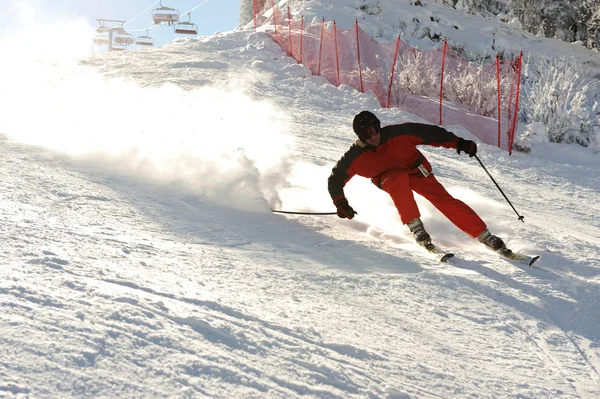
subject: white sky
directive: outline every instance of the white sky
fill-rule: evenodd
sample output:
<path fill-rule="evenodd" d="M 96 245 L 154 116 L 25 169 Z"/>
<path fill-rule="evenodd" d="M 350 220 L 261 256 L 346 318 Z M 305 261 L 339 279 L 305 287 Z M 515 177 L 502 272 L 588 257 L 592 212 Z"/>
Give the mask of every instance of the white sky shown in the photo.
<path fill-rule="evenodd" d="M 359 215 L 351 221 L 330 217 L 272 215 L 268 207 L 323 212 L 333 209 L 325 183 L 334 163 L 354 140 L 350 120 L 357 111 L 371 108 L 386 124 L 420 120 L 401 109 L 379 109 L 375 97 L 347 87 L 335 88 L 286 56 L 268 37 L 248 30 L 171 43 L 155 50 L 107 54 L 78 54 L 67 40 L 53 49 L 65 56 L 58 58 L 3 42 L 16 59 L 0 64 L 0 394 L 10 397 L 353 398 L 541 398 L 594 399 L 600 397 L 600 213 L 599 155 L 586 148 L 538 142 L 530 154 L 508 154 L 494 147 L 479 145 L 479 156 L 525 219 L 522 224 L 475 160 L 445 148 L 422 148 L 447 190 L 473 207 L 513 249 L 542 256 L 539 270 L 520 267 L 499 258 L 458 230 L 427 202 L 418 198 L 425 224 L 437 244 L 458 254 L 455 264 L 443 266 L 419 248 L 399 220 L 390 198 L 363 179 L 355 178 L 347 185 L 347 196 Z M 489 34 L 492 23 L 450 13 L 442 18 Z M 350 3 L 339 2 L 338 21 L 353 21 Z M 312 1 L 308 13 L 333 15 L 326 1 L 320 10 Z M 481 33 L 470 44 L 475 48 L 484 46 L 489 37 Z M 546 41 L 524 41 L 522 47 L 549 47 Z M 57 25 L 57 37 L 69 32 L 71 22 Z M 453 125 L 456 134 L 469 138 L 468 131 Z M 404 16 L 413 9 L 406 5 L 396 10 Z"/>

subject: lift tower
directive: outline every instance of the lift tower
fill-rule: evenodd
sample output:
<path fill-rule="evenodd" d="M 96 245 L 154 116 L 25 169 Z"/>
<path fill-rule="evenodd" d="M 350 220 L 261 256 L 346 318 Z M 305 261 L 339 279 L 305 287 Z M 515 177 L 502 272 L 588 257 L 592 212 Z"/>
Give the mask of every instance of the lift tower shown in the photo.
<path fill-rule="evenodd" d="M 113 46 L 113 33 L 115 32 L 119 33 L 124 31 L 123 26 L 126 21 L 115 20 L 103 19 L 97 19 L 100 26 L 97 28 L 97 32 L 100 34 L 108 32 L 108 39 L 109 51 L 116 50 Z"/>

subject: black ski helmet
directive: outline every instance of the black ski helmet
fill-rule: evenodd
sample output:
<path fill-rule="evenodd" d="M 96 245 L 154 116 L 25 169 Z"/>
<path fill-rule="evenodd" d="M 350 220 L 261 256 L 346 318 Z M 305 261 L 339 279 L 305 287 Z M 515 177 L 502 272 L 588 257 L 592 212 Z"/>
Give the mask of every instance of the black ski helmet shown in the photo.
<path fill-rule="evenodd" d="M 353 128 L 354 132 L 358 135 L 358 137 L 362 139 L 361 134 L 371 126 L 375 126 L 379 131 L 380 127 L 380 120 L 371 112 L 365 110 L 356 115 L 353 120 Z"/>

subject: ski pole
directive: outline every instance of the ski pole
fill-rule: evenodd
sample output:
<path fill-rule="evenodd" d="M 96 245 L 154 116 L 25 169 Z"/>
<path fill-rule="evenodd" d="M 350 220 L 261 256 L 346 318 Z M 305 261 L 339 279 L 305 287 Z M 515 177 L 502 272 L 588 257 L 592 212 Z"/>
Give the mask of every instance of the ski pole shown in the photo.
<path fill-rule="evenodd" d="M 300 212 L 290 211 L 276 210 L 272 209 L 273 214 L 274 213 L 292 214 L 303 215 L 337 215 L 337 212 Z"/>
<path fill-rule="evenodd" d="M 477 156 L 478 155 L 474 155 L 477 160 L 482 167 L 488 175 L 499 190 L 509 204 L 518 216 L 518 220 L 522 221 L 524 224 L 524 216 L 519 215 L 519 214 L 515 208 L 497 183 L 492 176 L 485 167 L 481 161 Z"/>

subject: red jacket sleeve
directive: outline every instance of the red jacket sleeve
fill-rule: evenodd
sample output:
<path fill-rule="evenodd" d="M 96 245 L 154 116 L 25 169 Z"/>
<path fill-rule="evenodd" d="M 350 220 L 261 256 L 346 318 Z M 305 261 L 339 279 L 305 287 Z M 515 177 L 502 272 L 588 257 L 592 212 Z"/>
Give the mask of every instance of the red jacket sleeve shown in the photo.
<path fill-rule="evenodd" d="M 451 132 L 439 126 L 435 125 L 419 123 L 401 123 L 403 124 L 391 125 L 386 127 L 389 131 L 390 136 L 403 135 L 407 135 L 412 136 L 411 141 L 416 145 L 422 144 L 424 145 L 439 146 L 447 148 L 456 148 L 457 143 L 459 138 Z"/>

